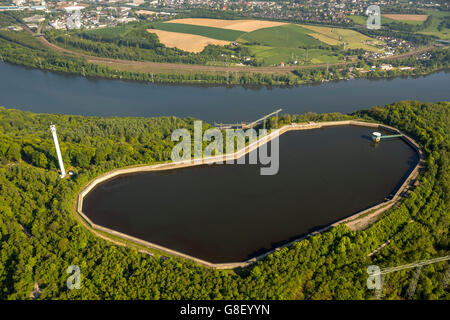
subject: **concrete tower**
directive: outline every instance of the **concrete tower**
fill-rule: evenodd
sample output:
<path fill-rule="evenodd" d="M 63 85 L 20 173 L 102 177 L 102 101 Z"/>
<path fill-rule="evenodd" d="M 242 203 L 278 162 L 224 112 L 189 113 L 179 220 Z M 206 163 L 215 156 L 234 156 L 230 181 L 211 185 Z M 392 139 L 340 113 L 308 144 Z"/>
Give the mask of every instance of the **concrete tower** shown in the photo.
<path fill-rule="evenodd" d="M 372 135 L 372 140 L 375 142 L 380 142 L 381 138 L 381 133 L 377 132 L 373 132 Z"/>
<path fill-rule="evenodd" d="M 56 150 L 60 168 L 61 170 L 61 178 L 64 178 L 66 174 L 62 158 L 60 149 L 56 132 L 56 128 L 55 125 L 51 125 L 50 128 L 50 129 L 52 133 Z"/>

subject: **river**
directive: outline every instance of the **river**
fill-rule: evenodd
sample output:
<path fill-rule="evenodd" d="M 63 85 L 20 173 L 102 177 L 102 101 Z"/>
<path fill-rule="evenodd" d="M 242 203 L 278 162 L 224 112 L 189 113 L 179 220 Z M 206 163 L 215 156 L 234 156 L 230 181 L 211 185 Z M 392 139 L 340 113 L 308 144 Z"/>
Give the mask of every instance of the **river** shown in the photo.
<path fill-rule="evenodd" d="M 348 113 L 357 110 L 408 99 L 414 99 L 426 102 L 450 100 L 450 91 L 448 87 L 450 73 L 442 72 L 423 77 L 372 80 L 362 79 L 284 88 L 276 87 L 272 88 L 262 87 L 258 88 L 197 86 L 183 85 L 167 85 L 99 79 L 88 79 L 78 76 L 60 74 L 21 67 L 0 62 L 0 106 L 15 108 L 41 113 L 56 113 L 101 116 L 136 116 L 151 117 L 162 116 L 195 117 L 211 123 L 218 122 L 233 122 L 250 121 L 281 107 L 284 113 L 299 114 L 311 111 L 319 113 L 337 112 Z"/>

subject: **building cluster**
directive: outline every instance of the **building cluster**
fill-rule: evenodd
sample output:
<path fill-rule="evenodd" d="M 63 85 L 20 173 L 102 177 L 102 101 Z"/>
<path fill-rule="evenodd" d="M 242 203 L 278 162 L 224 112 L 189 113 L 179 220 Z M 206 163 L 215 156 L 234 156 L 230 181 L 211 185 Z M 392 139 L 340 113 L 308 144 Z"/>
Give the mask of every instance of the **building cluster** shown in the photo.
<path fill-rule="evenodd" d="M 46 4 L 45 0 L 13 0 L 10 5 L 6 6 L 0 6 L 0 11 L 20 11 L 25 10 L 42 11 L 46 10 Z"/>
<path fill-rule="evenodd" d="M 79 3 L 72 1 L 61 1 L 51 0 L 46 2 L 43 0 L 13 0 L 13 5 L 4 7 L 0 7 L 0 10 L 7 11 L 15 11 L 28 10 L 42 12 L 23 19 L 30 29 L 35 29 L 47 18 L 49 22 L 45 27 L 57 29 L 80 29 L 78 28 L 90 29 L 106 27 L 113 27 L 119 24 L 133 22 L 139 20 L 129 14 L 132 10 L 132 6 L 104 5 L 89 3 L 95 1 L 83 1 L 83 3 Z M 9 26 L 9 30 L 19 30 L 20 26 Z M 135 5 L 143 0 L 133 0 L 129 4 Z"/>
<path fill-rule="evenodd" d="M 426 8 L 434 8 L 449 9 L 450 2 L 443 0 L 419 0 L 406 2 L 403 0 L 380 0 L 376 1 L 368 0 L 289 0 L 257 1 L 235 0 L 83 0 L 83 3 L 107 5 L 107 4 L 120 5 L 126 5 L 130 7 L 136 7 L 168 11 L 168 12 L 189 10 L 194 9 L 205 9 L 221 11 L 232 11 L 242 16 L 269 19 L 288 19 L 293 20 L 326 23 L 335 23 L 346 24 L 351 22 L 350 16 L 355 15 L 364 15 L 365 11 L 369 5 L 380 5 L 382 13 L 385 10 L 391 10 L 410 11 L 414 14 L 414 10 Z M 42 4 L 42 0 L 13 0 L 13 6 L 7 7 L 0 7 L 12 10 L 19 10 L 32 7 L 36 10 L 45 10 L 46 4 Z"/>
<path fill-rule="evenodd" d="M 367 68 L 355 68 L 358 72 L 363 74 L 373 72 L 377 70 L 386 71 L 396 71 L 394 70 L 401 71 L 411 71 L 415 69 L 414 67 L 407 66 L 403 66 L 395 67 L 390 64 L 381 64 L 378 66 L 374 65 L 370 66 Z M 357 76 L 353 74 L 351 74 L 355 77 Z"/>
<path fill-rule="evenodd" d="M 257 1 L 235 0 L 82 0 L 83 4 L 87 4 L 94 8 L 97 4 L 103 7 L 111 4 L 111 7 L 124 6 L 138 10 L 148 9 L 155 12 L 164 12 L 168 14 L 196 9 L 206 9 L 220 11 L 231 11 L 243 17 L 254 18 L 300 21 L 308 22 L 338 24 L 352 24 L 351 16 L 363 15 L 369 5 L 380 5 L 381 11 L 395 9 L 413 11 L 418 9 L 436 7 L 443 9 L 449 8 L 449 1 L 433 0 L 421 0 L 405 2 L 404 0 L 380 0 L 376 1 L 368 0 L 281 0 Z M 22 10 L 26 9 L 50 11 L 59 9 L 67 5 L 68 1 L 49 0 L 46 4 L 44 0 L 12 0 L 12 6 L 0 7 L 0 10 Z M 85 9 L 81 14 L 80 20 L 82 25 L 93 26 L 84 16 Z M 109 26 L 117 17 L 111 16 L 115 19 L 105 21 Z M 118 19 L 128 21 L 125 15 Z M 157 15 L 149 16 L 152 20 Z M 60 27 L 62 22 L 55 24 Z M 97 24 L 102 26 L 105 22 Z"/>
<path fill-rule="evenodd" d="M 107 27 L 113 27 L 119 24 L 132 22 L 138 20 L 135 18 L 130 16 L 130 7 L 91 6 L 87 6 L 89 5 L 68 1 L 61 2 L 58 2 L 55 8 L 59 13 L 56 18 L 50 20 L 48 25 L 52 28 L 57 29 L 77 29 L 82 28 L 87 29 L 91 29 Z"/>
<path fill-rule="evenodd" d="M 423 53 L 418 55 L 417 58 L 419 60 L 430 60 L 432 55 L 431 54 L 430 52 L 425 52 Z"/>
<path fill-rule="evenodd" d="M 391 56 L 397 53 L 397 54 L 409 51 L 416 49 L 416 48 L 412 43 L 408 41 L 395 38 L 391 36 L 380 36 L 376 39 L 382 41 L 386 44 L 382 47 L 384 48 L 378 52 L 366 51 L 364 55 L 365 58 L 374 59 L 382 58 Z"/>
<path fill-rule="evenodd" d="M 0 10 L 35 10 L 53 14 L 49 25 L 53 28 L 60 29 L 94 28 L 109 27 L 122 23 L 136 21 L 136 16 L 143 14 L 150 20 L 158 19 L 175 15 L 180 12 L 196 9 L 205 9 L 221 11 L 231 11 L 243 17 L 254 18 L 284 20 L 350 25 L 352 15 L 363 15 L 368 5 L 375 4 L 382 8 L 392 8 L 405 6 L 405 2 L 401 0 L 381 0 L 377 1 L 361 0 L 290 0 L 256 1 L 234 0 L 84 0 L 80 3 L 70 1 L 48 0 L 10 0 L 12 5 L 0 7 Z M 422 8 L 438 7 L 443 8 L 448 7 L 447 1 L 419 0 L 413 3 L 409 2 L 408 5 L 411 10 Z M 396 43 L 394 39 L 387 39 L 389 47 L 384 49 L 387 55 L 393 54 L 400 45 L 408 49 L 409 43 Z"/>
<path fill-rule="evenodd" d="M 365 0 L 300 0 L 256 1 L 234 0 L 150 0 L 145 2 L 142 6 L 160 10 L 164 9 L 178 11 L 194 9 L 205 9 L 221 11 L 233 11 L 241 16 L 268 19 L 292 20 L 325 23 L 334 23 L 347 24 L 351 22 L 350 16 L 355 15 L 363 15 L 369 5 L 379 5 L 382 10 L 397 10 L 414 12 L 414 10 L 434 7 L 448 9 L 450 2 L 442 0 L 433 1 L 427 0 L 421 0 L 405 2 L 404 0 L 383 0 L 379 1 Z M 127 0 L 91 0 L 94 1 L 129 1 Z"/>

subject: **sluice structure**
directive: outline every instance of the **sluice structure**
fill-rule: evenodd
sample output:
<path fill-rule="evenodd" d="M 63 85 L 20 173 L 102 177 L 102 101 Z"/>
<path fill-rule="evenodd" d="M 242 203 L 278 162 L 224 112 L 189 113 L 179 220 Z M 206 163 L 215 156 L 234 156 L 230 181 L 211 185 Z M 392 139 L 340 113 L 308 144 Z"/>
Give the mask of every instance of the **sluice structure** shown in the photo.
<path fill-rule="evenodd" d="M 372 140 L 375 142 L 380 142 L 382 138 L 383 139 L 386 139 L 402 137 L 404 135 L 400 134 L 390 135 L 384 135 L 384 137 L 381 133 L 377 132 L 373 132 L 372 135 Z"/>

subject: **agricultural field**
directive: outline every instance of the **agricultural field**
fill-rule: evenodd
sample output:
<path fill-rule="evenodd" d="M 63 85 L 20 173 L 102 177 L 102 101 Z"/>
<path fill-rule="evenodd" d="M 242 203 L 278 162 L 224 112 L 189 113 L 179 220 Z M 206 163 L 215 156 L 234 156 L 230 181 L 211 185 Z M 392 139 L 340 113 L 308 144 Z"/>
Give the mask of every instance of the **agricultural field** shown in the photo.
<path fill-rule="evenodd" d="M 308 64 L 336 63 L 342 60 L 343 56 L 337 53 L 333 54 L 325 50 L 317 49 L 307 49 L 283 47 L 273 47 L 253 45 L 248 47 L 251 54 L 255 56 L 258 60 L 262 62 L 262 65 L 268 66 L 277 65 L 281 63 L 291 63 L 296 60 L 299 65 Z"/>
<path fill-rule="evenodd" d="M 160 42 L 167 47 L 172 48 L 176 47 L 177 48 L 185 51 L 197 53 L 201 52 L 208 45 L 218 45 L 222 46 L 230 44 L 230 41 L 219 40 L 201 36 L 192 34 L 179 33 L 153 29 L 147 29 L 147 31 L 151 33 L 155 33 L 158 37 Z"/>
<path fill-rule="evenodd" d="M 288 24 L 283 22 L 268 21 L 258 20 L 228 20 L 218 19 L 196 18 L 188 18 L 186 19 L 179 19 L 168 21 L 168 23 L 183 24 L 195 25 L 199 26 L 220 28 L 225 29 L 235 30 L 247 32 L 250 32 L 264 28 L 275 27 Z"/>
<path fill-rule="evenodd" d="M 377 45 L 381 43 L 358 32 L 347 29 L 258 20 L 232 20 L 196 18 L 165 21 L 132 23 L 115 27 L 66 33 L 54 32 L 46 37 L 70 49 L 80 50 L 106 57 L 130 60 L 215 65 L 244 65 L 272 67 L 277 66 L 336 63 L 345 60 L 343 49 L 362 49 L 370 51 L 378 51 Z M 162 45 L 170 49 L 175 48 L 180 50 L 166 51 L 162 59 L 160 53 Z M 90 50 L 94 41 L 103 50 Z M 215 46 L 205 50 L 209 45 Z M 194 53 L 199 55 L 191 55 L 187 53 Z"/>
<path fill-rule="evenodd" d="M 154 29 L 172 32 L 196 35 L 200 36 L 219 40 L 230 41 L 234 41 L 236 40 L 245 33 L 244 31 L 234 30 L 212 27 L 193 25 L 178 23 L 166 23 L 161 22 L 157 23 L 153 23 L 152 26 Z"/>
<path fill-rule="evenodd" d="M 343 49 L 362 49 L 370 51 L 378 51 L 377 44 L 383 44 L 356 31 L 346 29 L 294 24 L 280 22 L 256 20 L 232 20 L 197 18 L 189 18 L 187 19 L 179 19 L 163 22 L 149 23 L 147 31 L 157 35 L 161 43 L 171 48 L 175 47 L 182 50 L 196 53 L 200 52 L 209 44 L 222 46 L 235 43 L 239 43 L 242 47 L 246 48 L 254 64 L 264 66 L 317 64 L 326 63 L 335 63 L 344 60 L 343 54 L 331 49 L 332 46 L 345 45 Z"/>
<path fill-rule="evenodd" d="M 382 42 L 374 40 L 360 33 L 353 30 L 338 28 L 326 27 L 318 26 L 302 25 L 302 27 L 311 31 L 310 36 L 315 38 L 320 41 L 330 45 L 337 45 L 343 43 L 345 43 L 346 48 L 351 49 L 362 49 L 370 51 L 378 51 L 378 48 L 374 45 L 378 44 L 382 44 Z"/>
<path fill-rule="evenodd" d="M 428 10 L 425 12 L 431 16 L 431 23 L 428 27 L 423 30 L 419 31 L 419 33 L 429 35 L 435 36 L 443 40 L 450 40 L 450 12 L 441 11 L 435 10 Z"/>
<path fill-rule="evenodd" d="M 301 47 L 308 48 L 317 47 L 324 44 L 311 36 L 312 32 L 311 31 L 294 24 L 288 24 L 281 26 L 261 29 L 251 32 L 245 34 L 238 39 L 238 41 L 245 43 L 275 47 L 296 48 Z"/>
<path fill-rule="evenodd" d="M 387 25 L 393 23 L 397 23 L 399 22 L 408 24 L 413 25 L 421 25 L 426 19 L 422 21 L 417 18 L 414 19 L 410 18 L 406 20 L 402 20 L 397 17 L 397 19 L 392 19 L 394 18 L 389 17 L 389 14 L 382 14 L 381 20 L 381 24 L 383 25 Z M 366 25 L 367 17 L 368 16 L 347 16 L 357 24 Z M 405 15 L 394 15 L 397 16 L 407 16 Z M 422 19 L 424 18 L 419 18 Z"/>
<path fill-rule="evenodd" d="M 428 15 L 412 14 L 384 14 L 381 16 L 387 17 L 387 18 L 399 21 L 410 21 L 425 22 L 428 17 Z"/>
<path fill-rule="evenodd" d="M 418 33 L 428 35 L 435 36 L 443 40 L 450 40 L 450 12 L 430 9 L 425 11 L 426 14 L 417 15 L 387 14 L 382 15 L 381 21 L 382 25 L 396 24 L 400 23 L 420 28 L 415 30 Z M 366 16 L 349 16 L 355 23 L 365 25 L 367 18 Z M 428 17 L 430 17 L 430 21 L 427 21 Z"/>

